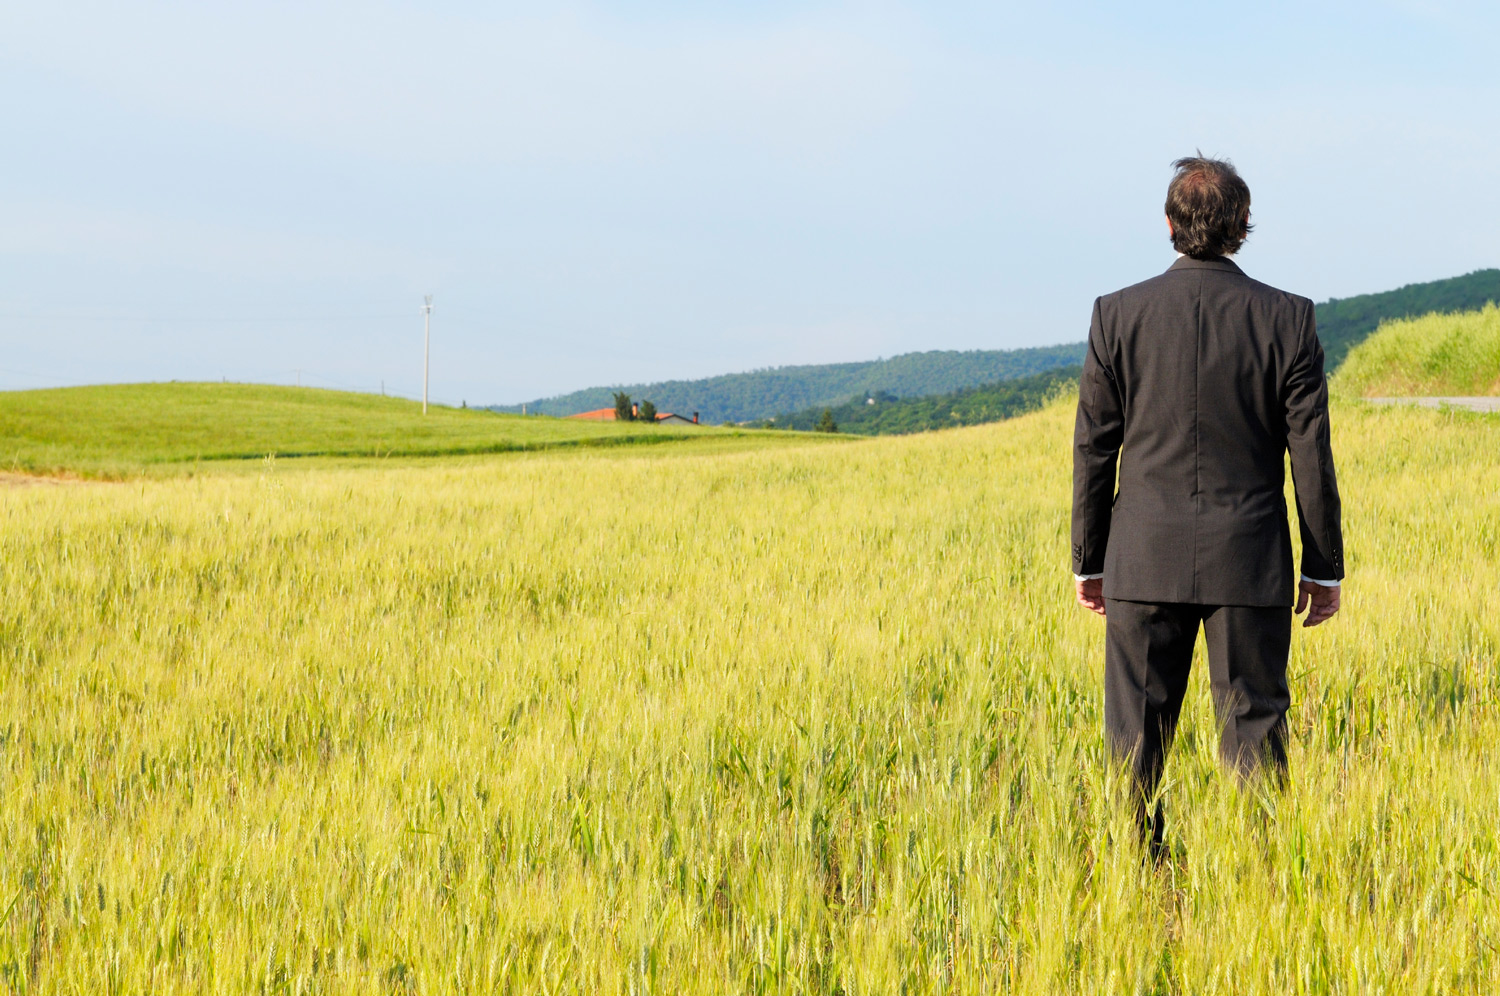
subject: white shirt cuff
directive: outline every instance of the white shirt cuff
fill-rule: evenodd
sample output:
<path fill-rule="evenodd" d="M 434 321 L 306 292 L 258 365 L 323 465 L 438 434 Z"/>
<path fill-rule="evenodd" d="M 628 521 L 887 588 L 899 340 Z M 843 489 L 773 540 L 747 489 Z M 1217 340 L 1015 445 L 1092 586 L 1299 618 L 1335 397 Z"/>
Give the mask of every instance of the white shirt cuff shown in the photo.
<path fill-rule="evenodd" d="M 1305 575 L 1301 575 L 1301 580 L 1317 584 L 1326 587 L 1341 587 L 1341 582 L 1337 580 L 1324 580 L 1311 578 Z M 1074 574 L 1075 581 L 1098 579 L 1103 577 L 1103 573 L 1082 575 Z"/>

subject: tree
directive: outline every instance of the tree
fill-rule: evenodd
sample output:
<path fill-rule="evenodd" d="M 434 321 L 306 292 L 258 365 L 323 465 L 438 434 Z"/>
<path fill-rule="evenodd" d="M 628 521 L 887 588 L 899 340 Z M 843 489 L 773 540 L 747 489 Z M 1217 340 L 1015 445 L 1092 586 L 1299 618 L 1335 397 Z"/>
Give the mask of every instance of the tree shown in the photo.
<path fill-rule="evenodd" d="M 614 397 L 615 421 L 632 421 L 635 416 L 632 409 L 632 400 L 626 392 L 615 392 Z"/>
<path fill-rule="evenodd" d="M 815 426 L 815 431 L 830 433 L 836 433 L 839 431 L 832 412 L 831 408 L 824 408 Z"/>
<path fill-rule="evenodd" d="M 653 402 L 648 400 L 641 402 L 639 410 L 638 418 L 654 425 L 656 421 L 657 411 Z"/>

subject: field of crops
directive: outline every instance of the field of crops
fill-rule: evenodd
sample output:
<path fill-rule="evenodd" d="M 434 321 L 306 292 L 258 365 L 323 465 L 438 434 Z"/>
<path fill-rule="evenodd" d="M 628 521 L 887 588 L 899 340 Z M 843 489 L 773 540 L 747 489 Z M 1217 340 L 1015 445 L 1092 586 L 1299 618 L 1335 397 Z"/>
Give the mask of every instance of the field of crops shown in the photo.
<path fill-rule="evenodd" d="M 1071 603 L 1067 545 L 1071 411 L 1066 402 L 1006 424 L 845 444 L 706 451 L 664 446 L 471 458 L 450 464 L 306 467 L 281 459 L 242 473 L 0 490 L 0 992 L 215 993 L 1437 993 L 1500 991 L 1500 460 L 1500 418 L 1343 404 L 1334 410 L 1350 574 L 1342 615 L 1294 640 L 1291 784 L 1283 793 L 1241 789 L 1218 771 L 1206 676 L 1199 671 L 1168 777 L 1170 861 L 1144 865 L 1105 764 L 1100 734 L 1102 625 Z"/>
<path fill-rule="evenodd" d="M 1432 314 L 1384 323 L 1377 332 L 1351 353 L 1331 383 L 1330 388 L 1353 397 L 1409 396 L 1500 396 L 1500 308 L 1491 303 L 1476 311 Z"/>

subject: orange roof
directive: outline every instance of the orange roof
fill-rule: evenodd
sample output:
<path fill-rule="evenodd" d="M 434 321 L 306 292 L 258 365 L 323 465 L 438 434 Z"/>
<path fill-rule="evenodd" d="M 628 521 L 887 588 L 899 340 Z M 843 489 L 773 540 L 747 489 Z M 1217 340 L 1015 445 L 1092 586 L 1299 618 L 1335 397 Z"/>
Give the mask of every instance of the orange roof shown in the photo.
<path fill-rule="evenodd" d="M 609 407 L 576 414 L 568 417 L 573 419 L 597 421 L 614 421 L 616 418 L 616 412 L 613 407 Z"/>
<path fill-rule="evenodd" d="M 616 421 L 616 412 L 613 406 L 575 414 L 567 417 L 571 419 L 595 421 Z M 687 417 L 669 412 L 658 412 L 655 417 L 657 422 L 673 418 L 680 419 L 685 422 L 692 422 Z"/>

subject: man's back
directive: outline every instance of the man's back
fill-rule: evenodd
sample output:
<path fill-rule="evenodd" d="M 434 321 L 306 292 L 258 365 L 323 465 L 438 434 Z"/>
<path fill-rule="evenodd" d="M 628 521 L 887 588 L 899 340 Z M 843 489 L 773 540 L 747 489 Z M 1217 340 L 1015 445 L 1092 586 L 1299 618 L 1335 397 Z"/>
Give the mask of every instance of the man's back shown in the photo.
<path fill-rule="evenodd" d="M 1284 493 L 1283 454 L 1290 449 L 1304 541 L 1303 573 L 1324 579 L 1343 575 L 1338 500 L 1329 442 L 1322 359 L 1311 302 L 1250 279 L 1228 258 L 1182 258 L 1167 273 L 1098 299 L 1095 305 L 1076 428 L 1074 559 L 1078 574 L 1103 572 L 1105 597 L 1132 601 L 1264 606 L 1289 605 L 1294 595 L 1294 572 Z M 1119 465 L 1118 496 L 1113 495 L 1116 451 Z"/>

